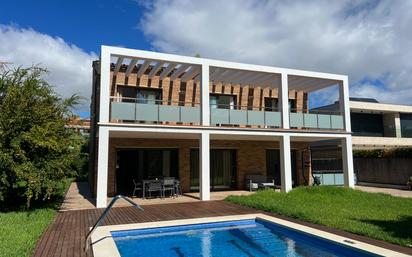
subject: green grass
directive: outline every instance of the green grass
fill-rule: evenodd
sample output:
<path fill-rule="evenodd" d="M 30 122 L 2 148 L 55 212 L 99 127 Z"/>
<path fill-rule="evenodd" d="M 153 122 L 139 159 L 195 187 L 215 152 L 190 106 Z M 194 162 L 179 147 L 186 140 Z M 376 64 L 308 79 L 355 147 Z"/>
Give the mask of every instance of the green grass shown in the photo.
<path fill-rule="evenodd" d="M 74 179 L 70 178 L 63 181 L 54 195 L 51 201 L 45 202 L 36 202 L 31 209 L 27 210 L 21 207 L 15 207 L 15 210 L 11 211 L 6 211 L 0 212 L 0 257 L 13 257 L 30 256 L 35 246 L 37 241 L 43 232 L 53 220 L 56 214 L 56 210 L 69 186 Z M 7 209 L 13 209 L 12 205 Z"/>
<path fill-rule="evenodd" d="M 362 192 L 357 190 L 328 186 L 322 186 L 318 187 L 303 187 L 297 188 L 288 193 L 281 193 L 270 190 L 264 190 L 248 196 L 229 196 L 226 200 L 238 204 L 263 210 L 306 221 L 338 229 L 404 246 L 412 247 L 412 199 L 396 197 L 384 194 Z"/>
<path fill-rule="evenodd" d="M 0 213 L 0 256 L 8 257 L 17 256 L 15 257 L 26 256 L 30 256 L 31 253 L 38 239 L 42 233 L 54 218 L 56 213 L 55 208 L 45 208 L 41 209 L 37 209 L 30 211 L 17 211 L 2 213 Z"/>

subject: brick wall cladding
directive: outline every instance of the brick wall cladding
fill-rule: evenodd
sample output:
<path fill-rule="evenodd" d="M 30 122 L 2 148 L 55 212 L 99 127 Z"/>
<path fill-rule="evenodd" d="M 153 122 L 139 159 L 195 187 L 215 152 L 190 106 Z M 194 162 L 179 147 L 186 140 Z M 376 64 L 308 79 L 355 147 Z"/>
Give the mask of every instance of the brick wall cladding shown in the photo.
<path fill-rule="evenodd" d="M 112 196 L 116 194 L 116 177 L 115 173 L 116 161 L 116 149 L 127 148 L 175 148 L 179 149 L 179 175 L 183 191 L 188 193 L 190 185 L 190 149 L 199 147 L 199 140 L 157 139 L 137 139 L 111 138 L 109 144 L 108 186 L 108 195 Z M 237 149 L 237 189 L 244 189 L 244 179 L 246 174 L 257 174 L 266 175 L 266 149 L 274 149 L 279 148 L 278 142 L 256 141 L 234 141 L 212 140 L 210 145 L 212 149 L 216 148 Z M 292 143 L 292 149 L 303 149 L 307 145 L 300 143 Z M 298 177 L 301 172 L 298 164 Z M 299 182 L 304 181 L 299 179 Z"/>

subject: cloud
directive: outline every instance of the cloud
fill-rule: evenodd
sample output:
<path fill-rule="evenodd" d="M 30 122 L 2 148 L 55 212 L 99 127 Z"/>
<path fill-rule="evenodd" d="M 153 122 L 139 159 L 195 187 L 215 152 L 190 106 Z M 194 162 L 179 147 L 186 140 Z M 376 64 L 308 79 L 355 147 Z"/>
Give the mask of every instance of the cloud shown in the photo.
<path fill-rule="evenodd" d="M 57 93 L 63 97 L 67 97 L 76 93 L 88 99 L 78 108 L 78 112 L 85 112 L 89 111 L 92 81 L 92 63 L 97 57 L 95 53 L 88 53 L 75 45 L 67 43 L 61 38 L 43 34 L 32 29 L 21 28 L 16 26 L 0 25 L 0 61 L 11 62 L 13 66 L 20 66 L 27 67 L 33 65 L 39 65 L 48 69 L 48 73 L 45 78 L 50 84 L 54 86 Z"/>
<path fill-rule="evenodd" d="M 150 41 L 154 49 L 165 52 L 192 55 L 198 53 L 204 57 L 311 70 L 349 75 L 352 95 L 376 98 L 383 101 L 412 104 L 412 33 L 412 1 L 367 0 L 357 1 L 330 1 L 326 0 L 308 1 L 303 0 L 291 1 L 226 0 L 194 1 L 184 0 L 179 1 L 157 0 L 144 5 L 145 11 L 138 25 Z M 364 81 L 378 81 L 384 87 L 363 83 Z"/>

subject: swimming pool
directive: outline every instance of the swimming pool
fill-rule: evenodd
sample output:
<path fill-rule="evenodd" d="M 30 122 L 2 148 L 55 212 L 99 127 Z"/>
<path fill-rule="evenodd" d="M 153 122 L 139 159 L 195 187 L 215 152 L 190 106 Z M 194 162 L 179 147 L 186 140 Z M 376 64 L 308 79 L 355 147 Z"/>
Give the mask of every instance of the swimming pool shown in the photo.
<path fill-rule="evenodd" d="M 194 257 L 198 256 L 249 257 L 278 256 L 356 256 L 360 257 L 373 256 L 404 256 L 392 251 L 345 238 L 297 224 L 261 214 L 245 215 L 186 220 L 159 222 L 154 222 L 143 224 L 108 226 L 104 228 L 92 239 L 94 256 L 120 256 L 124 257 L 137 256 Z"/>

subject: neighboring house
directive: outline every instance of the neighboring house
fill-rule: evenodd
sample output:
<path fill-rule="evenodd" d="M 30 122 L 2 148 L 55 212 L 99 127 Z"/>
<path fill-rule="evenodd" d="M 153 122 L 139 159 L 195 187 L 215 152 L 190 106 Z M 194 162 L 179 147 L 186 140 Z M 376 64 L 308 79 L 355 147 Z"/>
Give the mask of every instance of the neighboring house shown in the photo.
<path fill-rule="evenodd" d="M 380 149 L 384 148 L 405 147 L 412 147 L 412 106 L 404 105 L 380 103 L 376 100 L 372 98 L 366 98 L 350 97 L 351 126 L 353 135 L 352 140 L 354 149 L 367 149 L 376 148 Z M 339 101 L 333 104 L 310 110 L 313 111 L 335 111 L 339 109 Z"/>
<path fill-rule="evenodd" d="M 130 194 L 133 188 L 133 180 L 164 177 L 178 177 L 184 192 L 198 191 L 201 200 L 210 200 L 210 191 L 245 189 L 245 176 L 252 174 L 264 175 L 281 186 L 281 190 L 287 192 L 295 185 L 309 184 L 311 180 L 310 148 L 312 144 L 327 140 L 336 140 L 336 147 L 341 148 L 342 183 L 349 187 L 354 187 L 352 152 L 352 142 L 349 107 L 348 76 L 221 61 L 114 47 L 102 46 L 100 60 L 93 63 L 93 85 L 91 111 L 91 170 L 89 180 L 93 191 L 97 198 L 97 207 L 105 207 L 108 197 L 119 193 Z M 308 109 L 308 94 L 321 89 L 338 85 L 340 104 L 337 112 L 312 113 Z"/>
<path fill-rule="evenodd" d="M 67 127 L 76 131 L 84 135 L 88 135 L 90 132 L 90 119 L 82 119 L 79 117 L 75 117 L 70 120 L 68 125 L 67 126 Z"/>
<path fill-rule="evenodd" d="M 364 98 L 350 97 L 350 105 L 353 149 L 358 150 L 405 148 L 412 148 L 412 106 L 381 103 L 372 98 Z M 357 178 L 359 184 L 372 184 L 381 186 L 396 187 L 405 187 L 408 179 L 412 174 L 410 167 L 412 164 L 412 159 L 404 157 L 400 158 L 395 157 L 387 158 L 369 158 L 363 157 L 354 159 L 354 166 Z M 332 147 L 327 145 L 312 147 L 312 163 L 313 173 L 325 174 L 342 174 L 340 162 L 340 151 L 332 143 Z M 339 101 L 333 104 L 310 110 L 313 112 L 320 111 L 336 111 L 339 107 Z M 328 179 L 327 184 L 337 184 Z"/>

